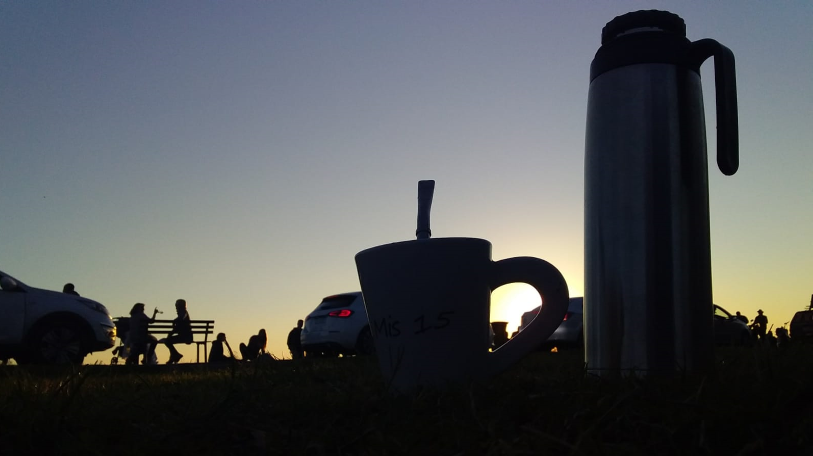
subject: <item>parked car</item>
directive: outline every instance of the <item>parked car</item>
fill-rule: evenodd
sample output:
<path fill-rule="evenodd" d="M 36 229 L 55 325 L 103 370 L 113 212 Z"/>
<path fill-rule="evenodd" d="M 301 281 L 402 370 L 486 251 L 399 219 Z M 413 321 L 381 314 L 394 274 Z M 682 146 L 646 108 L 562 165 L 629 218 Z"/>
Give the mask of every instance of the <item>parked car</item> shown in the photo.
<path fill-rule="evenodd" d="M 732 315 L 722 307 L 714 304 L 714 331 L 715 343 L 718 345 L 750 345 L 753 341 L 751 331 L 747 323 L 736 316 Z"/>
<path fill-rule="evenodd" d="M 576 297 L 569 300 L 568 309 L 562 322 L 559 326 L 543 345 L 542 348 L 546 348 L 554 346 L 571 347 L 583 347 L 584 342 L 583 333 L 583 297 Z M 524 313 L 521 318 L 521 322 L 518 331 L 522 330 L 537 316 L 541 309 L 541 305 L 532 310 Z"/>
<path fill-rule="evenodd" d="M 568 310 L 561 324 L 548 339 L 543 348 L 554 346 L 577 347 L 583 347 L 583 297 L 570 298 Z M 714 326 L 715 344 L 720 345 L 746 345 L 752 342 L 751 332 L 747 324 L 718 305 L 714 305 Z M 537 307 L 529 312 L 525 312 L 522 316 L 519 330 L 523 330 L 539 312 L 541 307 Z"/>
<path fill-rule="evenodd" d="M 368 355 L 376 352 L 361 292 L 349 292 L 325 297 L 317 307 L 306 318 L 300 338 L 306 357 L 315 357 L 347 355 Z"/>
<path fill-rule="evenodd" d="M 106 307 L 98 302 L 76 295 L 34 288 L 0 271 L 0 359 L 6 360 L 13 358 L 19 364 L 81 364 L 88 353 L 113 348 L 116 337 L 116 328 Z"/>

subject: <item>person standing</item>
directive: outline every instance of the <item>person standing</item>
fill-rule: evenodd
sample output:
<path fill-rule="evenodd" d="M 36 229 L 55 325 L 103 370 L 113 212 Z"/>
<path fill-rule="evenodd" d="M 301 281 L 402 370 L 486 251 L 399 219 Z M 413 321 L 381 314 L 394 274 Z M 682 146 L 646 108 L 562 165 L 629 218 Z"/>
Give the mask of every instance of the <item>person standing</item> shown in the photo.
<path fill-rule="evenodd" d="M 190 317 L 187 308 L 187 302 L 183 299 L 177 299 L 175 305 L 177 316 L 173 321 L 172 328 L 166 338 L 159 341 L 166 345 L 170 352 L 170 357 L 166 364 L 175 364 L 183 357 L 174 346 L 174 344 L 181 343 L 189 344 L 193 342 L 193 336 Z"/>
<path fill-rule="evenodd" d="M 304 357 L 300 337 L 304 322 L 300 319 L 297 323 L 297 326 L 290 331 L 287 340 L 287 345 L 291 353 L 292 359 L 300 359 Z"/>
<path fill-rule="evenodd" d="M 759 340 L 765 339 L 767 333 L 768 319 L 763 313 L 763 309 L 758 309 L 758 316 L 754 318 L 753 328 L 756 338 L 761 339 Z"/>

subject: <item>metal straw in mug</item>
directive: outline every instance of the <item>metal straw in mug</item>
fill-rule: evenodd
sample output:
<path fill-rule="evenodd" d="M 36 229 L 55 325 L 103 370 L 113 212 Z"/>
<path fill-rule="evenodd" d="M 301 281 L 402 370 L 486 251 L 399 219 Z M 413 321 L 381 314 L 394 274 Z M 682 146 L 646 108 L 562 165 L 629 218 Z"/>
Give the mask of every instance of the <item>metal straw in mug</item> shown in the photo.
<path fill-rule="evenodd" d="M 435 184 L 435 180 L 422 180 L 418 182 L 418 210 L 416 235 L 418 240 L 428 239 L 431 237 L 430 222 L 430 214 Z"/>

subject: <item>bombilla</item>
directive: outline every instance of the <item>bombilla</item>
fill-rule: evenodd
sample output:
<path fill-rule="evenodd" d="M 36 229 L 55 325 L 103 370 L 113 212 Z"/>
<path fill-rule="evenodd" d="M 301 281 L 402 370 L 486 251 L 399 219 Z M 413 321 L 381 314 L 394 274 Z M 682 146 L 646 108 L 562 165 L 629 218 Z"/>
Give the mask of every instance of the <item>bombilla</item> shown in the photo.
<path fill-rule="evenodd" d="M 416 237 L 420 240 L 428 239 L 431 237 L 430 222 L 430 214 L 435 184 L 435 180 L 422 180 L 418 182 L 418 211 Z"/>

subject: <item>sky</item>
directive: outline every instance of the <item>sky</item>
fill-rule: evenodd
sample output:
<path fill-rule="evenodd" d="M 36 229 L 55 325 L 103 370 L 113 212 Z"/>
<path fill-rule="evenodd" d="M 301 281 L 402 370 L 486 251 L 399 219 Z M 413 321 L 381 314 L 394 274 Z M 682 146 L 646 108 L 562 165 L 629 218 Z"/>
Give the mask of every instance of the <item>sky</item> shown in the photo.
<path fill-rule="evenodd" d="M 326 296 L 360 289 L 353 255 L 368 247 L 415 238 L 418 180 L 436 180 L 431 219 L 433 237 L 476 237 L 491 241 L 493 260 L 519 256 L 537 256 L 555 265 L 566 278 L 572 296 L 583 295 L 584 145 L 589 71 L 604 25 L 618 15 L 642 9 L 669 10 L 685 19 L 688 39 L 713 38 L 731 49 L 736 58 L 740 135 L 740 169 L 728 178 L 717 169 L 712 60 L 702 66 L 708 140 L 710 217 L 714 303 L 752 318 L 762 308 L 772 324 L 781 325 L 809 303 L 813 292 L 813 90 L 813 3 L 806 1 L 420 1 L 253 1 L 26 2 L 4 0 L 0 8 L 0 269 L 32 286 L 56 290 L 71 281 L 81 295 L 103 302 L 114 316 L 125 316 L 136 301 L 172 316 L 175 299 L 186 298 L 192 319 L 212 319 L 234 348 L 262 327 L 269 333 L 268 349 L 277 357 L 290 357 L 285 342 L 288 331 Z M 517 325 L 522 312 L 538 305 L 539 298 L 527 284 L 500 287 L 493 296 L 492 321 L 509 321 L 509 332 Z M 86 362 L 109 362 L 110 351 L 92 355 Z M 194 345 L 181 347 L 181 352 L 194 357 Z"/>

